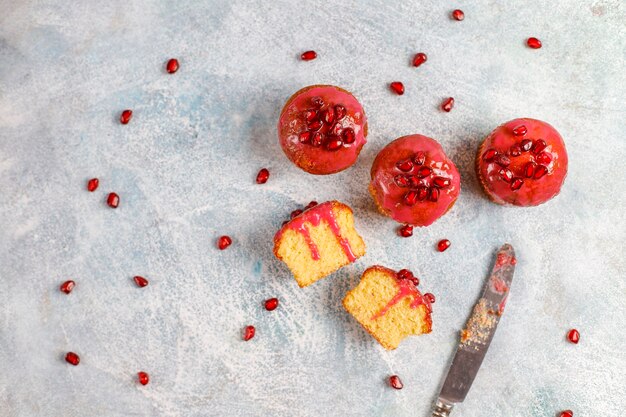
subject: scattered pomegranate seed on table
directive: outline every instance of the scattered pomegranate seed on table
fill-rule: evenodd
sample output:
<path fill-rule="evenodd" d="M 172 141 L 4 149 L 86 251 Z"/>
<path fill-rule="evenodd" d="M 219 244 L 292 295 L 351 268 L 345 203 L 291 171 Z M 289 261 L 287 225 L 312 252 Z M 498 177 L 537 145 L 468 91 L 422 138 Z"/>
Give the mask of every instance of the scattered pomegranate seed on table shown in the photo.
<path fill-rule="evenodd" d="M 268 311 L 272 311 L 276 309 L 278 307 L 279 301 L 277 298 L 273 298 L 266 300 L 264 304 L 266 310 Z"/>
<path fill-rule="evenodd" d="M 254 337 L 255 335 L 255 327 L 251 325 L 247 325 L 244 330 L 243 339 L 244 341 L 248 341 Z"/>
<path fill-rule="evenodd" d="M 128 124 L 132 117 L 133 112 L 131 111 L 133 110 L 125 109 L 121 114 L 120 119 L 120 123 L 124 125 Z"/>
<path fill-rule="evenodd" d="M 430 304 L 434 304 L 436 300 L 434 295 L 431 293 L 425 293 L 424 296 L 424 298 L 426 298 Z"/>
<path fill-rule="evenodd" d="M 400 236 L 405 237 L 411 237 L 413 234 L 413 226 L 407 224 L 399 228 L 399 232 Z"/>
<path fill-rule="evenodd" d="M 459 21 L 463 21 L 464 19 L 464 13 L 463 11 L 459 9 L 455 9 L 454 11 L 453 9 L 452 15 L 451 13 L 453 19 Z"/>
<path fill-rule="evenodd" d="M 529 37 L 526 42 L 528 46 L 529 47 L 533 49 L 540 49 L 542 46 L 542 44 L 540 40 L 534 37 Z"/>
<path fill-rule="evenodd" d="M 577 329 L 572 329 L 568 332 L 567 336 L 568 340 L 572 343 L 574 344 L 578 344 L 579 343 L 580 335 Z"/>
<path fill-rule="evenodd" d="M 144 287 L 148 285 L 149 283 L 149 282 L 146 278 L 139 276 L 134 276 L 133 279 L 137 286 L 140 287 Z"/>
<path fill-rule="evenodd" d="M 449 248 L 451 244 L 451 242 L 447 239 L 443 239 L 439 241 L 437 245 L 437 248 L 439 252 L 443 252 Z"/>
<path fill-rule="evenodd" d="M 177 59 L 173 58 L 169 60 L 168 61 L 166 67 L 167 72 L 170 74 L 176 73 L 179 68 L 179 63 Z"/>
<path fill-rule="evenodd" d="M 304 61 L 309 61 L 313 60 L 317 58 L 317 54 L 315 51 L 311 50 L 309 51 L 307 51 L 301 54 L 301 59 Z"/>
<path fill-rule="evenodd" d="M 270 173 L 268 169 L 264 168 L 262 168 L 258 173 L 256 179 L 256 183 L 259 184 L 265 184 L 267 181 L 269 177 Z"/>
<path fill-rule="evenodd" d="M 148 373 L 141 371 L 137 373 L 138 381 L 140 384 L 145 386 L 146 385 L 149 383 L 149 377 Z"/>
<path fill-rule="evenodd" d="M 60 291 L 66 294 L 70 294 L 75 286 L 75 282 L 72 280 L 68 280 L 61 284 L 60 289 Z"/>
<path fill-rule="evenodd" d="M 72 352 L 67 352 L 65 356 L 66 363 L 67 362 L 71 364 L 71 365 L 76 366 L 80 363 L 80 358 L 76 353 Z"/>
<path fill-rule="evenodd" d="M 414 67 L 418 67 L 427 61 L 427 55 L 424 53 L 420 52 L 415 55 L 412 62 Z"/>
<path fill-rule="evenodd" d="M 119 196 L 115 193 L 113 192 L 109 194 L 107 198 L 107 203 L 109 207 L 113 208 L 117 208 L 119 204 Z"/>
<path fill-rule="evenodd" d="M 99 184 L 99 179 L 97 178 L 93 178 L 89 180 L 87 184 L 87 189 L 89 192 L 93 192 L 98 188 Z"/>
<path fill-rule="evenodd" d="M 450 112 L 454 105 L 454 98 L 450 97 L 445 100 L 444 101 L 441 106 L 442 110 L 446 112 Z"/>
<path fill-rule="evenodd" d="M 219 237 L 218 242 L 218 248 L 221 250 L 223 250 L 229 247 L 232 243 L 232 239 L 228 236 L 224 235 L 224 236 Z"/>
<path fill-rule="evenodd" d="M 569 410 L 565 410 L 560 413 L 559 417 L 573 417 L 573 411 Z"/>
<path fill-rule="evenodd" d="M 398 95 L 403 95 L 405 90 L 404 91 L 404 86 L 402 82 L 396 81 L 391 83 L 390 84 L 390 89 Z"/>
<path fill-rule="evenodd" d="M 400 390 L 403 388 L 403 384 L 400 378 L 396 375 L 393 375 L 389 377 L 389 383 L 391 387 L 395 389 Z"/>

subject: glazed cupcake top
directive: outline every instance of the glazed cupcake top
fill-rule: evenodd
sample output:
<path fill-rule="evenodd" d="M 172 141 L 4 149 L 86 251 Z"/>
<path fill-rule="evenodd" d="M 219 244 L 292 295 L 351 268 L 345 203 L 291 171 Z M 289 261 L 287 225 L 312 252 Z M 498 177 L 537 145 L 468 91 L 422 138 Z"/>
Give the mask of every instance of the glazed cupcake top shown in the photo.
<path fill-rule="evenodd" d="M 371 171 L 371 180 L 370 189 L 380 209 L 398 222 L 421 226 L 428 226 L 448 211 L 458 197 L 460 190 L 460 175 L 454 164 L 448 159 L 439 143 L 431 138 L 421 135 L 411 135 L 396 139 L 381 150 L 375 159 Z"/>
<path fill-rule="evenodd" d="M 567 174 L 568 158 L 564 143 L 559 133 L 549 123 L 529 118 L 521 118 L 509 121 L 496 128 L 485 140 L 477 157 L 477 170 L 483 186 L 494 201 L 501 204 L 510 204 L 520 206 L 534 206 L 544 203 L 558 194 Z"/>
<path fill-rule="evenodd" d="M 367 120 L 361 105 L 353 95 L 338 87 L 327 85 L 314 85 L 302 89 L 293 95 L 284 106 L 278 124 L 279 139 L 286 155 L 297 165 L 306 171 L 315 174 L 330 174 L 344 170 L 355 162 L 361 149 L 366 142 L 367 130 Z"/>

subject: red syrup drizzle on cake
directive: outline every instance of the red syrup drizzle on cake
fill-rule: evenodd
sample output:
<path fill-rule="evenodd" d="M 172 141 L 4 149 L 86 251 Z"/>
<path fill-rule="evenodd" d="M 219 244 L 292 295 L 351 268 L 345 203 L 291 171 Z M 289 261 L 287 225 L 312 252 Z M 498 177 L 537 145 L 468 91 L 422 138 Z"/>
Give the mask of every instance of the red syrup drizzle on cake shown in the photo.
<path fill-rule="evenodd" d="M 431 301 L 425 297 L 420 293 L 415 284 L 410 278 L 406 279 L 396 276 L 396 282 L 398 285 L 398 291 L 394 297 L 389 301 L 385 307 L 384 307 L 373 316 L 372 316 L 371 320 L 376 320 L 384 315 L 396 304 L 406 297 L 412 297 L 413 299 L 410 305 L 411 308 L 417 308 L 421 305 L 425 306 L 430 313 L 432 310 Z"/>
<path fill-rule="evenodd" d="M 301 234 L 304 238 L 311 252 L 312 259 L 316 260 L 320 259 L 319 249 L 311 237 L 309 230 L 306 225 L 308 223 L 317 228 L 323 220 L 326 222 L 337 239 L 349 261 L 352 262 L 357 259 L 353 252 L 349 242 L 346 238 L 342 237 L 340 228 L 338 224 L 333 211 L 333 207 L 331 201 L 314 206 L 314 210 L 308 209 L 294 218 L 279 231 L 276 237 L 278 240 L 286 228 L 290 229 Z"/>

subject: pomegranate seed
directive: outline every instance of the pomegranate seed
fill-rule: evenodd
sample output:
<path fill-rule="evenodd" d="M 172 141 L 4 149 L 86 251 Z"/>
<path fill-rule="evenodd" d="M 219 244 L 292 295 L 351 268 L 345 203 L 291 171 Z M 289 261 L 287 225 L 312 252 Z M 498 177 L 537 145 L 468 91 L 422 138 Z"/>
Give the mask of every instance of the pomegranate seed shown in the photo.
<path fill-rule="evenodd" d="M 570 342 L 574 344 L 578 344 L 580 337 L 578 330 L 574 329 L 572 329 L 568 332 L 567 337 Z"/>
<path fill-rule="evenodd" d="M 145 372 L 141 371 L 137 373 L 138 381 L 140 384 L 145 386 L 146 385 L 149 383 L 149 375 Z"/>
<path fill-rule="evenodd" d="M 322 145 L 324 139 L 324 135 L 320 132 L 315 132 L 312 137 L 312 139 L 311 141 L 313 146 L 318 147 Z"/>
<path fill-rule="evenodd" d="M 343 105 L 339 104 L 338 104 L 334 106 L 335 117 L 337 121 L 339 121 L 343 119 L 345 117 L 346 113 L 346 109 Z"/>
<path fill-rule="evenodd" d="M 408 186 L 409 185 L 409 181 L 408 180 L 405 176 L 399 175 L 398 175 L 394 177 L 394 181 L 399 187 L 404 188 Z"/>
<path fill-rule="evenodd" d="M 89 180 L 87 184 L 87 189 L 89 192 L 93 192 L 98 188 L 99 184 L 99 179 L 97 178 L 93 178 Z"/>
<path fill-rule="evenodd" d="M 418 67 L 427 61 L 427 55 L 424 53 L 420 52 L 415 55 L 413 59 L 413 66 Z"/>
<path fill-rule="evenodd" d="M 318 120 L 314 120 L 308 124 L 308 128 L 312 130 L 319 130 L 323 125 L 322 121 Z"/>
<path fill-rule="evenodd" d="M 305 210 L 309 209 L 316 206 L 317 204 L 318 206 L 318 202 L 316 201 L 311 201 L 305 208 Z"/>
<path fill-rule="evenodd" d="M 266 300 L 264 304 L 266 310 L 268 311 L 272 311 L 276 309 L 279 303 L 279 300 L 276 298 L 273 298 Z"/>
<path fill-rule="evenodd" d="M 413 175 L 408 177 L 409 185 L 410 188 L 417 188 L 420 184 L 420 179 L 416 176 Z"/>
<path fill-rule="evenodd" d="M 454 11 L 453 9 L 452 15 L 453 19 L 459 21 L 463 21 L 464 19 L 464 13 L 463 11 L 459 9 L 455 9 Z"/>
<path fill-rule="evenodd" d="M 536 156 L 536 160 L 539 164 L 548 165 L 552 160 L 552 156 L 550 153 L 546 152 L 541 152 L 540 154 Z"/>
<path fill-rule="evenodd" d="M 299 134 L 299 142 L 305 144 L 305 143 L 309 143 L 311 138 L 311 132 L 309 131 L 304 131 Z"/>
<path fill-rule="evenodd" d="M 244 328 L 243 340 L 246 341 L 248 341 L 254 337 L 255 335 L 255 327 L 251 325 L 249 325 Z"/>
<path fill-rule="evenodd" d="M 405 237 L 411 237 L 413 234 L 413 226 L 407 224 L 399 228 L 399 232 L 400 236 Z"/>
<path fill-rule="evenodd" d="M 297 210 L 292 211 L 290 215 L 291 220 L 292 219 L 298 216 L 303 213 L 303 210 L 299 209 L 295 209 Z"/>
<path fill-rule="evenodd" d="M 304 61 L 309 61 L 313 60 L 317 58 L 317 54 L 315 51 L 311 50 L 309 51 L 307 51 L 301 54 L 301 59 Z"/>
<path fill-rule="evenodd" d="M 342 140 L 337 138 L 334 139 L 330 138 L 332 139 L 328 141 L 326 145 L 326 148 L 330 151 L 334 151 L 338 150 L 343 146 L 343 142 Z"/>
<path fill-rule="evenodd" d="M 409 206 L 412 206 L 416 204 L 418 200 L 418 196 L 416 192 L 414 191 L 409 191 L 409 192 L 405 194 L 403 199 L 404 199 L 405 204 Z"/>
<path fill-rule="evenodd" d="M 330 107 L 324 111 L 322 115 L 322 118 L 326 124 L 332 124 L 335 119 L 335 113 L 334 108 Z"/>
<path fill-rule="evenodd" d="M 265 184 L 267 181 L 269 177 L 270 173 L 268 169 L 264 168 L 262 168 L 258 173 L 256 179 L 256 183 L 259 184 Z"/>
<path fill-rule="evenodd" d="M 413 162 L 417 165 L 422 165 L 425 163 L 426 157 L 425 153 L 421 151 L 417 153 L 413 159 Z"/>
<path fill-rule="evenodd" d="M 436 300 L 434 295 L 431 293 L 426 293 L 425 292 L 424 297 L 430 304 L 434 304 Z"/>
<path fill-rule="evenodd" d="M 526 152 L 531 150 L 533 144 L 532 140 L 526 139 L 525 139 L 521 141 L 520 146 L 522 150 L 522 151 Z"/>
<path fill-rule="evenodd" d="M 353 129 L 351 128 L 347 128 L 342 131 L 342 135 L 344 143 L 349 144 L 353 143 L 355 140 L 355 133 Z"/>
<path fill-rule="evenodd" d="M 501 179 L 508 183 L 512 181 L 513 177 L 513 175 L 511 171 L 508 169 L 504 168 L 499 171 L 500 180 Z"/>
<path fill-rule="evenodd" d="M 430 175 L 432 171 L 431 167 L 423 166 L 419 168 L 419 169 L 417 172 L 417 177 L 420 178 L 424 178 Z"/>
<path fill-rule="evenodd" d="M 76 353 L 72 352 L 67 352 L 65 358 L 66 362 L 70 363 L 72 365 L 77 366 L 80 362 L 80 358 Z"/>
<path fill-rule="evenodd" d="M 451 242 L 447 239 L 443 239 L 438 242 L 437 247 L 439 252 L 443 252 L 449 248 L 451 244 Z"/>
<path fill-rule="evenodd" d="M 446 112 L 450 112 L 454 105 L 454 98 L 450 97 L 443 102 L 441 106 L 442 110 Z"/>
<path fill-rule="evenodd" d="M 132 111 L 132 110 L 127 109 L 122 112 L 120 118 L 120 123 L 124 125 L 128 124 L 132 117 L 133 112 Z"/>
<path fill-rule="evenodd" d="M 524 167 L 524 176 L 527 178 L 532 178 L 535 171 L 536 165 L 536 164 L 532 162 L 528 162 Z"/>
<path fill-rule="evenodd" d="M 316 119 L 317 119 L 318 115 L 318 112 L 314 110 L 306 110 L 303 114 L 304 118 L 307 122 L 311 122 Z"/>
<path fill-rule="evenodd" d="M 516 157 L 520 156 L 522 153 L 521 147 L 518 145 L 514 145 L 510 148 L 509 152 L 511 156 Z"/>
<path fill-rule="evenodd" d="M 428 199 L 429 201 L 436 202 L 438 201 L 439 195 L 440 193 L 438 188 L 433 187 L 429 189 Z"/>
<path fill-rule="evenodd" d="M 451 181 L 449 178 L 441 177 L 438 176 L 433 178 L 433 185 L 439 188 L 445 188 L 451 185 Z"/>
<path fill-rule="evenodd" d="M 510 158 L 503 154 L 499 154 L 495 159 L 495 162 L 499 165 L 503 167 L 508 167 L 510 164 Z"/>
<path fill-rule="evenodd" d="M 532 147 L 531 149 L 532 153 L 537 154 L 538 154 L 544 150 L 547 146 L 547 143 L 542 139 L 538 139 L 538 140 L 534 142 Z"/>
<path fill-rule="evenodd" d="M 149 283 L 149 282 L 146 278 L 139 276 L 134 276 L 133 279 L 137 286 L 141 288 L 142 288 L 148 285 Z"/>
<path fill-rule="evenodd" d="M 171 74 L 175 73 L 178 71 L 179 67 L 179 63 L 177 59 L 173 58 L 169 60 L 168 61 L 166 67 L 167 72 Z"/>
<path fill-rule="evenodd" d="M 398 95 L 403 95 L 405 90 L 404 91 L 404 86 L 402 82 L 396 81 L 397 82 L 392 82 L 390 85 L 390 89 Z"/>
<path fill-rule="evenodd" d="M 311 102 L 315 107 L 319 108 L 323 107 L 325 103 L 321 97 L 313 97 L 312 99 L 311 97 Z"/>
<path fill-rule="evenodd" d="M 565 410 L 560 413 L 559 417 L 573 417 L 574 415 L 572 411 L 570 410 Z"/>
<path fill-rule="evenodd" d="M 410 270 L 406 269 L 402 269 L 398 271 L 397 274 L 398 279 L 410 279 L 413 277 L 413 273 Z"/>
<path fill-rule="evenodd" d="M 412 170 L 414 165 L 413 166 L 413 162 L 409 160 L 405 160 L 405 161 L 398 162 L 396 165 L 398 169 L 404 172 L 408 172 Z"/>
<path fill-rule="evenodd" d="M 232 240 L 229 236 L 225 235 L 218 238 L 218 242 L 217 242 L 219 250 L 223 250 L 230 246 L 232 244 Z"/>
<path fill-rule="evenodd" d="M 511 190 L 516 191 L 520 189 L 524 183 L 524 180 L 521 178 L 514 178 L 511 182 L 510 186 Z"/>
<path fill-rule="evenodd" d="M 492 161 L 498 154 L 498 152 L 494 149 L 489 149 L 484 153 L 483 158 L 484 160 L 488 162 Z"/>
<path fill-rule="evenodd" d="M 397 390 L 401 390 L 403 388 L 403 384 L 399 377 L 397 375 L 393 375 L 389 377 L 389 383 L 391 387 Z"/>
<path fill-rule="evenodd" d="M 548 173 L 548 168 L 542 165 L 539 165 L 535 170 L 533 177 L 535 179 L 539 179 Z"/>
<path fill-rule="evenodd" d="M 70 294 L 75 286 L 75 282 L 72 280 L 68 280 L 61 284 L 60 289 L 60 291 L 66 294 Z"/>
<path fill-rule="evenodd" d="M 538 49 L 542 47 L 542 44 L 540 40 L 534 37 L 531 37 L 527 39 L 527 44 L 530 48 L 534 49 Z"/>
<path fill-rule="evenodd" d="M 428 189 L 425 187 L 419 187 L 417 191 L 417 196 L 419 201 L 422 201 L 427 197 L 428 193 Z"/>
<path fill-rule="evenodd" d="M 523 136 L 527 133 L 527 129 L 525 125 L 519 125 L 512 130 L 514 135 L 517 136 Z"/>
<path fill-rule="evenodd" d="M 109 194 L 107 198 L 107 203 L 109 207 L 113 208 L 117 208 L 119 204 L 119 196 L 115 193 L 113 192 Z"/>

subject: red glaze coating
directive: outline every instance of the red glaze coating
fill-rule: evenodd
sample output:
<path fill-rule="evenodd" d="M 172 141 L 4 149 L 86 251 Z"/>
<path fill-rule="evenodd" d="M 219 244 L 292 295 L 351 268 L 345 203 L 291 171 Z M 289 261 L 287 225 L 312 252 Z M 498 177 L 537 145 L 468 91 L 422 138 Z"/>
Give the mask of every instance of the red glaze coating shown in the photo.
<path fill-rule="evenodd" d="M 422 135 L 411 135 L 396 139 L 380 151 L 372 164 L 370 191 L 380 211 L 398 222 L 421 226 L 429 226 L 450 209 L 460 193 L 460 175 L 453 162 L 448 159 L 439 143 L 432 139 Z M 405 161 L 412 161 L 408 165 Z"/>
<path fill-rule="evenodd" d="M 430 299 L 424 295 L 417 289 L 417 285 L 419 285 L 419 279 L 413 276 L 411 271 L 404 269 L 396 273 L 396 281 L 398 285 L 398 291 L 394 297 L 388 302 L 388 304 L 375 314 L 370 320 L 375 320 L 381 317 L 387 313 L 389 309 L 406 297 L 412 298 L 412 301 L 410 305 L 411 308 L 417 308 L 421 305 L 423 305 L 427 308 L 428 312 L 432 312 L 432 308 Z"/>
<path fill-rule="evenodd" d="M 568 158 L 565 145 L 559 133 L 549 124 L 536 119 L 523 118 L 512 120 L 496 128 L 484 141 L 479 149 L 476 161 L 477 174 L 484 190 L 493 201 L 499 204 L 507 204 L 519 206 L 535 206 L 546 202 L 558 194 L 567 174 Z M 525 130 L 524 135 L 519 134 Z"/>
<path fill-rule="evenodd" d="M 280 144 L 287 157 L 300 168 L 312 174 L 323 175 L 339 172 L 353 165 L 366 141 L 367 131 L 367 118 L 361 105 L 351 93 L 338 87 L 327 85 L 312 85 L 304 88 L 295 93 L 286 103 L 281 113 L 278 123 L 278 132 Z M 319 97 L 323 102 L 322 107 L 314 102 Z M 344 106 L 338 113 L 336 106 Z M 316 137 L 316 133 L 322 134 Z"/>

